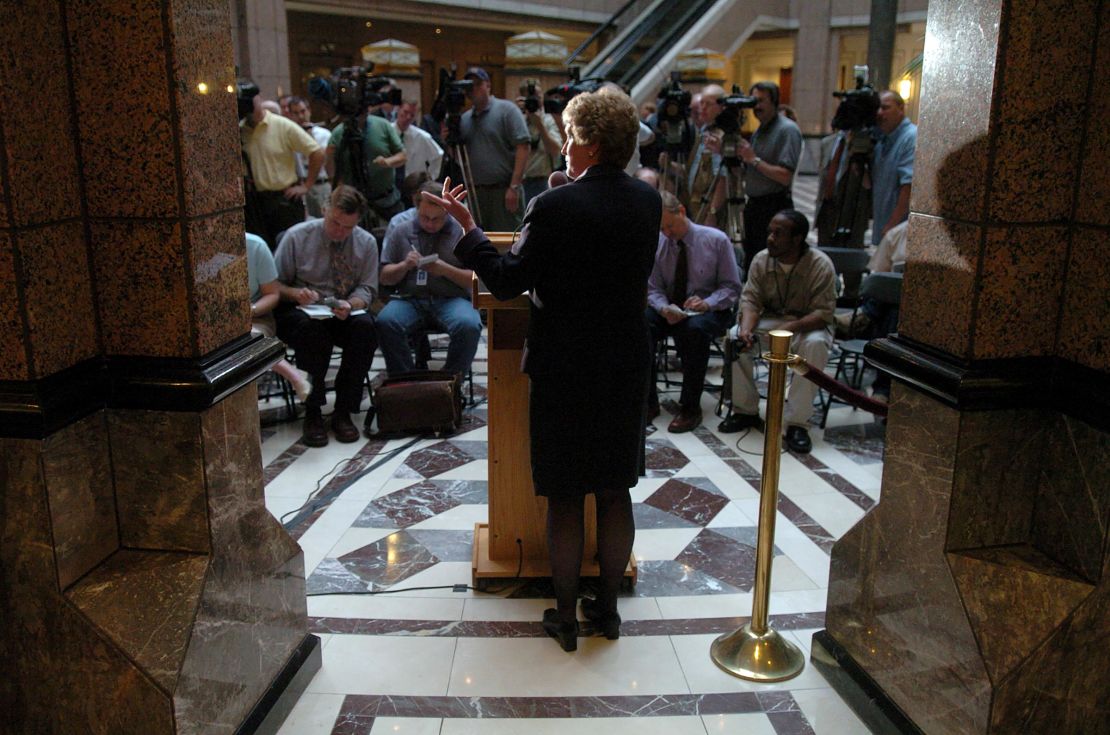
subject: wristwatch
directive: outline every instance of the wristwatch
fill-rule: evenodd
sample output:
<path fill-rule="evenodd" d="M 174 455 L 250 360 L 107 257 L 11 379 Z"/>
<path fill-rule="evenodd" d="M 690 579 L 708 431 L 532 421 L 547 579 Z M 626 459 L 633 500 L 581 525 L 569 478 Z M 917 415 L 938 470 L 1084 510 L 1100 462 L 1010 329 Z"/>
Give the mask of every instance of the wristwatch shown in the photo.
<path fill-rule="evenodd" d="M 759 164 L 762 163 L 762 159 L 757 156 L 752 161 L 750 165 L 753 169 L 753 170 L 757 169 Z"/>

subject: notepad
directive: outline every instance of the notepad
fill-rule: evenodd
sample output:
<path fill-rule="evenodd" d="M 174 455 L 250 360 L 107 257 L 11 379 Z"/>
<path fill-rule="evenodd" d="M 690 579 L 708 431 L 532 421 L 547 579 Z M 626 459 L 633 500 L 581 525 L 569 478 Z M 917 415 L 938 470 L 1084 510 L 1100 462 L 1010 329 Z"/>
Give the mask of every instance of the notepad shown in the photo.
<path fill-rule="evenodd" d="M 303 305 L 296 307 L 308 315 L 311 319 L 327 319 L 335 317 L 334 313 L 330 307 L 320 304 L 312 304 L 308 305 Z M 366 313 L 366 309 L 358 309 L 350 311 L 350 316 L 358 316 Z"/>

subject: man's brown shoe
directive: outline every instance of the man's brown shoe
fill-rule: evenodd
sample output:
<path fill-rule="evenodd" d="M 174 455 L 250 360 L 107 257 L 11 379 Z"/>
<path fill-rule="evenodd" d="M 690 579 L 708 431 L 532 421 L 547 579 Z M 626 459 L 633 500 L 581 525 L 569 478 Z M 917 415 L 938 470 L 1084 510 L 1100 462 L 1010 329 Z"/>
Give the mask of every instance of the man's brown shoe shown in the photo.
<path fill-rule="evenodd" d="M 696 410 L 690 410 L 683 408 L 675 418 L 669 423 L 668 430 L 669 433 L 683 433 L 691 431 L 701 424 L 702 417 L 700 409 Z"/>
<path fill-rule="evenodd" d="M 313 447 L 322 447 L 328 445 L 328 436 L 322 415 L 318 407 L 306 409 L 303 425 L 302 441 L 306 446 Z"/>
<path fill-rule="evenodd" d="M 347 412 L 334 411 L 331 420 L 331 428 L 337 440 L 343 443 L 352 443 L 357 441 L 360 437 L 360 433 L 358 429 L 351 420 L 350 416 Z"/>

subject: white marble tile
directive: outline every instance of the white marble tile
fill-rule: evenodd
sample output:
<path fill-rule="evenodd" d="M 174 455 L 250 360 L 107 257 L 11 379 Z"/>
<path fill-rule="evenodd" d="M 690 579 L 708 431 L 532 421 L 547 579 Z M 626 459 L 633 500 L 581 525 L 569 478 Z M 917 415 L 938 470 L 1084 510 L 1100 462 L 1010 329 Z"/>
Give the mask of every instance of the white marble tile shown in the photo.
<path fill-rule="evenodd" d="M 448 693 L 457 696 L 589 696 L 647 694 L 670 694 L 690 692 L 668 637 L 645 636 L 641 637 L 624 637 L 616 641 L 609 641 L 601 637 L 580 638 L 577 652 L 567 654 L 550 638 L 508 639 L 459 639 Z"/>
<path fill-rule="evenodd" d="M 382 717 L 376 717 L 369 735 L 440 735 L 443 720 L 436 718 L 383 717 Z"/>
<path fill-rule="evenodd" d="M 836 473 L 840 475 L 874 499 L 878 499 L 881 482 L 881 463 L 859 464 L 834 448 L 826 446 L 819 449 L 815 448 L 814 456 Z"/>
<path fill-rule="evenodd" d="M 312 448 L 307 450 L 266 486 L 266 495 L 292 497 L 304 499 L 318 486 L 323 487 L 333 477 L 344 468 L 345 460 L 349 460 L 366 442 L 366 438 L 360 438 L 356 443 L 344 444 L 332 440 L 326 447 Z"/>
<path fill-rule="evenodd" d="M 362 500 L 348 500 L 341 498 L 332 503 L 307 531 L 301 536 L 298 542 L 304 553 L 306 574 L 310 574 L 322 560 L 328 556 L 328 552 L 334 547 L 337 540 L 351 525 L 365 507 L 366 502 Z"/>
<path fill-rule="evenodd" d="M 409 528 L 418 530 L 423 529 L 450 530 L 473 531 L 475 524 L 488 522 L 488 505 L 480 504 L 463 504 L 450 509 L 444 512 L 415 524 Z"/>
<path fill-rule="evenodd" d="M 791 499 L 808 515 L 823 527 L 835 538 L 841 537 L 864 515 L 864 511 L 851 501 L 839 493 L 803 496 L 796 497 L 790 494 Z"/>
<path fill-rule="evenodd" d="M 709 528 L 720 528 L 753 527 L 758 525 L 755 519 L 749 517 L 740 510 L 737 504 L 730 502 L 704 527 Z"/>
<path fill-rule="evenodd" d="M 830 563 L 830 557 L 807 536 L 790 523 L 777 523 L 775 545 L 787 556 L 809 577 L 820 586 L 827 586 Z"/>
<path fill-rule="evenodd" d="M 351 527 L 341 536 L 328 553 L 328 558 L 337 558 L 351 552 L 374 543 L 397 532 L 397 529 L 365 528 Z"/>
<path fill-rule="evenodd" d="M 725 672 L 715 664 L 710 655 L 711 645 L 718 635 L 688 635 L 671 637 L 691 691 L 705 693 L 722 692 L 811 689 L 829 687 L 828 683 L 807 660 L 802 673 L 790 680 L 771 683 L 757 683 L 735 677 Z M 798 643 L 786 633 L 788 639 L 792 643 Z"/>
<path fill-rule="evenodd" d="M 448 598 L 418 598 L 393 595 L 345 595 L 341 596 L 316 596 L 308 598 L 308 615 L 315 617 L 356 618 L 402 620 L 462 620 L 464 605 L 463 595 L 457 595 L 458 599 Z"/>
<path fill-rule="evenodd" d="M 433 637 L 336 635 L 323 652 L 323 665 L 306 691 L 318 693 L 353 694 L 426 695 L 437 696 L 446 694 L 456 639 Z"/>
<path fill-rule="evenodd" d="M 653 560 L 674 560 L 702 530 L 697 527 L 673 529 L 645 529 L 637 530 L 635 537 L 633 552 L 638 561 Z"/>
<path fill-rule="evenodd" d="M 695 458 L 694 463 L 703 476 L 710 480 L 723 493 L 732 500 L 749 500 L 758 498 L 758 492 L 719 457 L 713 456 L 702 456 Z"/>
<path fill-rule="evenodd" d="M 746 714 L 730 714 L 706 715 L 701 718 L 708 735 L 732 735 L 740 733 L 747 735 L 776 735 L 776 731 L 767 716 L 762 713 L 750 713 Z"/>
<path fill-rule="evenodd" d="M 434 479 L 441 480 L 479 480 L 483 481 L 488 480 L 488 459 L 477 459 L 461 466 L 436 475 Z"/>
<path fill-rule="evenodd" d="M 301 695 L 296 704 L 278 731 L 278 735 L 330 735 L 337 716 L 341 709 L 345 696 L 341 694 L 326 694 L 306 692 Z"/>
<path fill-rule="evenodd" d="M 633 502 L 643 502 L 669 480 L 669 478 L 663 477 L 645 477 L 640 479 L 636 486 L 630 490 L 630 495 Z"/>
<path fill-rule="evenodd" d="M 794 697 L 816 735 L 850 735 L 856 733 L 865 733 L 869 730 L 833 689 L 821 689 L 799 690 L 793 692 Z"/>
<path fill-rule="evenodd" d="M 700 717 L 693 716 L 679 717 L 578 718 L 572 719 L 444 719 L 441 735 L 518 735 L 522 733 L 529 735 L 705 735 L 705 729 Z"/>
<path fill-rule="evenodd" d="M 815 589 L 820 586 L 800 569 L 796 563 L 787 556 L 780 555 L 774 558 L 772 566 L 771 592 Z"/>

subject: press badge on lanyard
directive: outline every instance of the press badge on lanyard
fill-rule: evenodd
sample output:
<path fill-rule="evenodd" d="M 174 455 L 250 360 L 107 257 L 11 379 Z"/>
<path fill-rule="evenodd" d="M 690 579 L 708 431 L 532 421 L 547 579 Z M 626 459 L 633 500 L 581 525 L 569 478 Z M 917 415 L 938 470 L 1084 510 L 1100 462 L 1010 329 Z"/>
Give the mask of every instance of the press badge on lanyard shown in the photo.
<path fill-rule="evenodd" d="M 426 286 L 428 281 L 428 272 L 423 269 L 418 269 L 416 276 L 416 286 Z"/>

